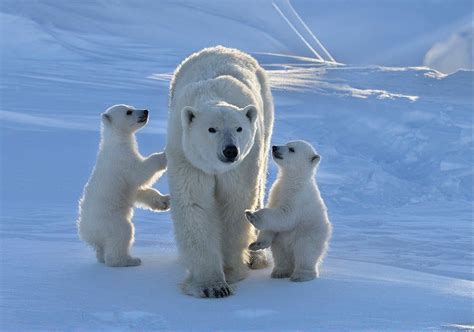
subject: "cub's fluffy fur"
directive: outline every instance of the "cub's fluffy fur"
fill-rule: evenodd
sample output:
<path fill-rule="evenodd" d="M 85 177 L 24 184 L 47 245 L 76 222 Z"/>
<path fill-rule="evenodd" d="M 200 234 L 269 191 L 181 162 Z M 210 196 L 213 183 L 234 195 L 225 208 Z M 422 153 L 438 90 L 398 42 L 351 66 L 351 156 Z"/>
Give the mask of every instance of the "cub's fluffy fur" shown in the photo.
<path fill-rule="evenodd" d="M 289 278 L 293 281 L 307 281 L 319 276 L 319 268 L 327 250 L 332 231 L 331 225 L 328 218 L 326 207 L 321 197 L 315 178 L 315 174 L 320 157 L 309 143 L 302 141 L 293 141 L 284 146 L 273 146 L 272 151 L 274 159 L 279 168 L 278 178 L 271 188 L 268 207 L 252 213 L 248 210 L 246 213 L 247 219 L 257 228 L 261 230 L 257 241 L 248 246 L 250 250 L 259 250 L 271 246 L 275 266 L 271 275 L 272 278 Z"/>
<path fill-rule="evenodd" d="M 150 187 L 166 169 L 166 159 L 164 153 L 156 153 L 144 159 L 138 151 L 134 133 L 145 125 L 148 119 L 148 110 L 138 110 L 131 106 L 123 105 L 114 105 L 102 114 L 102 123 L 101 140 L 96 163 L 91 176 L 84 189 L 84 193 L 79 204 L 79 217 L 77 223 L 80 237 L 95 249 L 97 260 L 109 266 L 136 266 L 141 264 L 141 259 L 130 256 L 129 249 L 134 240 L 134 228 L 132 221 L 134 204 L 156 210 L 167 210 L 169 206 L 169 196 L 163 196 L 156 190 Z"/>

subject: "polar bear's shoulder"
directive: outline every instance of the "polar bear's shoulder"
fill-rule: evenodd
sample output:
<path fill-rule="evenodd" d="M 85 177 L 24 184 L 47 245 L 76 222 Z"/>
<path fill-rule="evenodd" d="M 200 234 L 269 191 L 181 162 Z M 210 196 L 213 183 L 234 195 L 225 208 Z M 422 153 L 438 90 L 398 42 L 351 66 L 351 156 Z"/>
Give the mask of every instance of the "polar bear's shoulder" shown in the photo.
<path fill-rule="evenodd" d="M 176 91 L 175 105 L 177 105 L 179 109 L 187 105 L 192 105 L 196 106 L 200 104 L 204 104 L 212 99 L 224 100 L 229 103 L 239 107 L 244 107 L 250 104 L 255 104 L 258 102 L 255 97 L 254 93 L 244 84 L 233 76 L 227 75 L 216 77 L 216 78 L 190 83 Z"/>
<path fill-rule="evenodd" d="M 258 62 L 251 56 L 237 49 L 229 48 L 222 46 L 216 46 L 203 49 L 191 55 L 180 63 L 176 70 L 175 74 L 190 67 L 193 67 L 202 65 L 207 66 L 211 65 L 219 67 L 227 67 L 229 64 L 234 65 L 251 68 L 258 68 L 259 66 Z"/>

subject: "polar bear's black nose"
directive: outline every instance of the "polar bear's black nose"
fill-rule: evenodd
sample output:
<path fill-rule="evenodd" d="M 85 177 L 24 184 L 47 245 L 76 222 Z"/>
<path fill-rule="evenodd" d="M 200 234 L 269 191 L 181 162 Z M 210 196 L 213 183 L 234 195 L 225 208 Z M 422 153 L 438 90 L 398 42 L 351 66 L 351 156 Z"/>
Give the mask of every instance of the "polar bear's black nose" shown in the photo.
<path fill-rule="evenodd" d="M 223 151 L 224 156 L 228 159 L 226 160 L 232 161 L 236 158 L 238 154 L 238 150 L 236 146 L 234 145 L 227 145 Z"/>
<path fill-rule="evenodd" d="M 278 147 L 274 145 L 273 147 L 272 145 L 272 151 L 275 152 L 278 150 Z"/>
<path fill-rule="evenodd" d="M 148 116 L 149 111 L 147 110 L 145 110 L 143 111 L 145 116 Z"/>

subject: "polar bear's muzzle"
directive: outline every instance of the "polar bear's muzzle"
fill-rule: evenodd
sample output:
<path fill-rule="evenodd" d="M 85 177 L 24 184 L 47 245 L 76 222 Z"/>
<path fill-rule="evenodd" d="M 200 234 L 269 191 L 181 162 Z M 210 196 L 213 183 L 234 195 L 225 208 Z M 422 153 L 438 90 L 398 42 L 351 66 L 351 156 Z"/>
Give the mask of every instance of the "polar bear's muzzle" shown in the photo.
<path fill-rule="evenodd" d="M 142 110 L 142 114 L 140 115 L 138 119 L 138 123 L 142 123 L 147 122 L 148 118 L 148 110 Z"/>
<path fill-rule="evenodd" d="M 222 152 L 222 157 L 220 154 L 219 158 L 222 162 L 227 163 L 231 163 L 235 162 L 238 158 L 239 152 L 238 148 L 233 144 L 231 144 L 225 146 Z"/>
<path fill-rule="evenodd" d="M 279 147 L 277 146 L 272 146 L 272 154 L 275 159 L 283 159 L 281 152 L 279 151 Z"/>

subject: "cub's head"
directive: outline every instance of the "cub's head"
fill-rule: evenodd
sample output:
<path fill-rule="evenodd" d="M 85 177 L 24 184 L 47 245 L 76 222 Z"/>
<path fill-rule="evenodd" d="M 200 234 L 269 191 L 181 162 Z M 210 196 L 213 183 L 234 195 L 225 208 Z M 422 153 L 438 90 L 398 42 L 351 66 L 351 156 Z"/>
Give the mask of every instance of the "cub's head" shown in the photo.
<path fill-rule="evenodd" d="M 120 134 L 131 134 L 143 127 L 147 123 L 148 119 L 148 110 L 137 110 L 132 106 L 121 104 L 109 107 L 102 115 L 103 128 Z"/>
<path fill-rule="evenodd" d="M 315 171 L 321 159 L 310 143 L 301 140 L 299 141 L 292 141 L 282 146 L 272 146 L 272 154 L 274 160 L 280 169 L 288 173 L 297 173 L 303 175 L 310 173 L 311 174 Z"/>
<path fill-rule="evenodd" d="M 196 167 L 208 174 L 216 174 L 225 172 L 235 167 L 245 158 L 252 148 L 256 131 L 257 109 L 252 105 L 241 108 L 225 103 L 218 103 L 213 105 L 209 105 L 202 109 L 190 107 L 184 107 L 181 112 L 181 119 L 183 131 L 182 138 L 183 150 L 187 159 Z"/>

